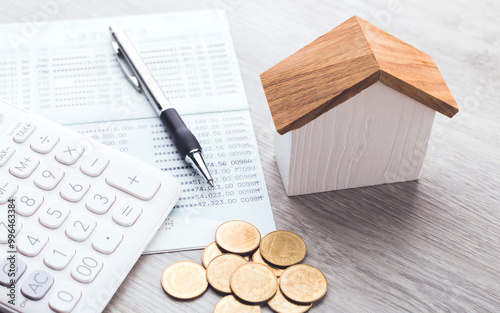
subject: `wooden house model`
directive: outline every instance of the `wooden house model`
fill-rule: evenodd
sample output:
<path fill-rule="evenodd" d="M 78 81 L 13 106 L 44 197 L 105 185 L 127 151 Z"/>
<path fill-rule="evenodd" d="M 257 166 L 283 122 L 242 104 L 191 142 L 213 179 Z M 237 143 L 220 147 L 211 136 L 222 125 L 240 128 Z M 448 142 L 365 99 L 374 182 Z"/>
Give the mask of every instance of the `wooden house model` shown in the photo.
<path fill-rule="evenodd" d="M 438 69 L 431 57 L 360 18 L 354 16 L 261 74 L 261 80 L 276 129 L 275 155 L 287 195 L 295 195 L 388 183 L 407 181 L 419 178 L 425 155 L 436 110 L 450 118 L 458 112 L 458 107 Z"/>

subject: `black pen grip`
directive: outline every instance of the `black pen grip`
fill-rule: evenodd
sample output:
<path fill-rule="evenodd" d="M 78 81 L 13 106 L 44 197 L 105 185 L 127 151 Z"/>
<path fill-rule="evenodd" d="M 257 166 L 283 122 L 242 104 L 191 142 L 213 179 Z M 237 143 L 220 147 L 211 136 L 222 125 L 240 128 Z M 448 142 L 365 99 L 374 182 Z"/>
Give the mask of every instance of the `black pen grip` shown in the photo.
<path fill-rule="evenodd" d="M 172 138 L 177 149 L 184 159 L 188 153 L 194 150 L 200 150 L 201 152 L 201 147 L 197 139 L 187 127 L 177 112 L 174 108 L 170 108 L 165 110 L 161 112 L 160 117 L 163 124 L 166 128 L 169 134 Z"/>

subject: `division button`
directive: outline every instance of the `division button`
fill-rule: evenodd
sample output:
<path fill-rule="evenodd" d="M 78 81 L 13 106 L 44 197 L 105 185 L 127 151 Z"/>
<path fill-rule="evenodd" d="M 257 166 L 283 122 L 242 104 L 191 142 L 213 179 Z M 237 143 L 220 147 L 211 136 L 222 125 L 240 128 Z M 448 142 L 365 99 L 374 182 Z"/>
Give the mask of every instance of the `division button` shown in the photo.
<path fill-rule="evenodd" d="M 30 145 L 31 149 L 36 152 L 43 154 L 46 154 L 50 152 L 55 146 L 59 141 L 59 137 L 56 134 L 49 131 L 44 131 L 42 132 L 37 132 L 36 135 L 32 141 Z"/>

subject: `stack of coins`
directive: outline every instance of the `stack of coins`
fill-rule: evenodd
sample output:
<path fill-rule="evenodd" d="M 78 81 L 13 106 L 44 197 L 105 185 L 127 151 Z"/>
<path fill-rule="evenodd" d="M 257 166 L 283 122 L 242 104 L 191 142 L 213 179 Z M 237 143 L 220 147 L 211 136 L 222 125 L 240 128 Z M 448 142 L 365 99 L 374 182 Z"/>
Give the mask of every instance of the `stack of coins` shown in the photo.
<path fill-rule="evenodd" d="M 262 238 L 257 228 L 248 222 L 240 221 L 230 221 L 220 225 L 215 234 L 215 241 L 206 247 L 202 256 L 202 265 L 191 261 L 183 261 L 174 263 L 164 270 L 161 280 L 163 289 L 171 296 L 180 299 L 192 299 L 201 295 L 209 285 L 218 292 L 226 295 L 215 306 L 213 313 L 256 313 L 261 312 L 261 304 L 267 303 L 272 310 L 279 313 L 298 313 L 305 312 L 310 309 L 313 303 L 319 300 L 327 293 L 327 282 L 323 273 L 315 267 L 304 264 L 298 264 L 306 257 L 306 246 L 303 240 L 296 234 L 290 231 L 280 230 L 272 232 Z"/>

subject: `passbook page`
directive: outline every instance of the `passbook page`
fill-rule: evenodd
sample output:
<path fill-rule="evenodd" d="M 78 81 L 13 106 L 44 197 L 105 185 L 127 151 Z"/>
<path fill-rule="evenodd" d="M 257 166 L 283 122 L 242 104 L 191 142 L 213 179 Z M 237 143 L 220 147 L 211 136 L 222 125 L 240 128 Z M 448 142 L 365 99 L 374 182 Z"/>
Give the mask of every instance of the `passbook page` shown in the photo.
<path fill-rule="evenodd" d="M 218 10 L 107 18 L 48 22 L 27 32 L 25 24 L 0 24 L 0 98 L 60 123 L 102 143 L 138 158 L 172 174 L 181 182 L 181 198 L 147 249 L 146 253 L 197 248 L 205 246 L 214 240 L 213 235 L 217 226 L 228 220 L 238 219 L 247 221 L 257 226 L 263 236 L 275 227 L 242 81 L 225 12 Z M 172 141 L 144 95 L 131 86 L 120 69 L 111 46 L 111 38 L 108 26 L 115 22 L 125 31 L 165 93 L 203 147 L 205 160 L 213 175 L 215 187 L 211 187 L 188 165 L 180 157 Z"/>

